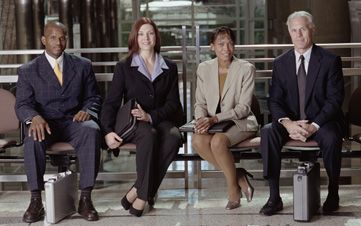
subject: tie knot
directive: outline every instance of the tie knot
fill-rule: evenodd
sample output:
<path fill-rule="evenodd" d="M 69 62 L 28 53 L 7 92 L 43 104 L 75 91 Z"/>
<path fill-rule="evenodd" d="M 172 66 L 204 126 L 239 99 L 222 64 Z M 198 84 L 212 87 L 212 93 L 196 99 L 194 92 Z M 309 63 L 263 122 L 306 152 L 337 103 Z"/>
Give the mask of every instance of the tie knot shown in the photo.
<path fill-rule="evenodd" d="M 301 63 L 303 63 L 305 58 L 304 57 L 303 55 L 300 55 L 299 59 L 301 60 Z"/>

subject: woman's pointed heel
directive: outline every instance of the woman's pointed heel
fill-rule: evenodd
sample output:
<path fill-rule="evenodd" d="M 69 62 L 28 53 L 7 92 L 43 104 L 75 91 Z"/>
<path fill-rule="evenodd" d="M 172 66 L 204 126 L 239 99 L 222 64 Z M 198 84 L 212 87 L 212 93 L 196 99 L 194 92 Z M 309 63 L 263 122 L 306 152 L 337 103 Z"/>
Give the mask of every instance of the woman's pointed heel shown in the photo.
<path fill-rule="evenodd" d="M 253 198 L 254 190 L 254 188 L 249 181 L 248 177 L 253 178 L 253 175 L 248 172 L 248 171 L 243 168 L 237 168 L 238 178 L 238 183 L 247 200 L 247 202 L 251 202 Z M 241 178 L 243 178 L 243 176 L 247 184 L 247 186 L 246 188 L 242 188 Z"/>

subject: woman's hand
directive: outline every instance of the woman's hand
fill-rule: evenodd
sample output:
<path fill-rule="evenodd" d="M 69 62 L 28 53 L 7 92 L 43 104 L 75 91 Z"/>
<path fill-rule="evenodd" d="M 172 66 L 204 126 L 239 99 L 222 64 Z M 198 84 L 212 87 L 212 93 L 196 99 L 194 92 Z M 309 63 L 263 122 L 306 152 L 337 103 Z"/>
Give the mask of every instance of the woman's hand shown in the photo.
<path fill-rule="evenodd" d="M 131 114 L 137 118 L 137 120 L 143 121 L 150 122 L 150 115 L 143 110 L 139 104 L 137 104 L 137 109 L 132 109 Z"/>
<path fill-rule="evenodd" d="M 211 117 L 203 117 L 196 120 L 195 131 L 196 134 L 205 134 L 207 133 L 209 128 L 213 125 L 218 122 L 218 118 L 215 116 Z"/>
<path fill-rule="evenodd" d="M 119 147 L 122 143 L 123 142 L 122 138 L 118 136 L 115 132 L 112 132 L 108 133 L 105 137 L 105 141 L 107 145 L 110 149 L 115 149 Z"/>

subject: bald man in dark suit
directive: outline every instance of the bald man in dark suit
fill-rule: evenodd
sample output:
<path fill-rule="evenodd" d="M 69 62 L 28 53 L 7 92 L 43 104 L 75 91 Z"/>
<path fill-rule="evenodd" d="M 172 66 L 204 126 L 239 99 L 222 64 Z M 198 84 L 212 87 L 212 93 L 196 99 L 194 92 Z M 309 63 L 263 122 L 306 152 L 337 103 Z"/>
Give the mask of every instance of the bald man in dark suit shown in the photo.
<path fill-rule="evenodd" d="M 91 193 L 98 171 L 100 155 L 100 129 L 96 121 L 101 104 L 101 99 L 90 60 L 65 53 L 67 34 L 66 27 L 58 22 L 49 22 L 45 27 L 41 40 L 45 48 L 44 53 L 28 63 L 20 67 L 18 71 L 18 77 L 16 99 L 16 112 L 18 117 L 22 122 L 27 124 L 24 145 L 24 158 L 29 190 L 31 191 L 31 199 L 30 204 L 23 217 L 23 221 L 30 223 L 40 220 L 44 215 L 44 210 L 41 198 L 41 192 L 44 188 L 43 176 L 45 172 L 46 164 L 45 150 L 53 143 L 59 141 L 69 142 L 75 148 L 80 167 L 80 180 L 79 185 L 81 190 L 78 211 L 83 218 L 90 221 L 98 220 L 98 214 L 91 201 Z"/>

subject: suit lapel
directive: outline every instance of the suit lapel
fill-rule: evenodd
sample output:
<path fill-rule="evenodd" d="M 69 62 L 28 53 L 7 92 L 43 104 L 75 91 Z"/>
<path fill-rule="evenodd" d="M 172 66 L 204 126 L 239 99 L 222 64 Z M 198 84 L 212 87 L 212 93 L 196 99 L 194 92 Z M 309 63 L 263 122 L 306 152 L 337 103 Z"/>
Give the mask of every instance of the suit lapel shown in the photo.
<path fill-rule="evenodd" d="M 61 87 L 59 82 L 50 64 L 46 58 L 45 54 L 44 52 L 41 56 L 41 58 L 39 64 L 39 75 L 46 81 L 50 81 L 49 84 L 50 84 L 55 88 L 59 90 Z"/>
<path fill-rule="evenodd" d="M 236 60 L 233 56 L 233 59 L 229 68 L 229 69 L 225 82 L 222 93 L 221 100 L 222 101 L 225 95 L 229 89 L 231 85 L 232 84 L 234 79 L 238 76 L 239 76 L 239 72 L 240 70 L 234 62 Z"/>
<path fill-rule="evenodd" d="M 296 70 L 296 61 L 294 51 L 295 50 L 291 50 L 288 55 L 287 62 L 286 61 L 287 76 L 286 80 L 290 81 L 286 83 L 288 83 L 289 84 L 288 89 L 289 94 L 291 97 L 295 97 L 295 101 L 292 102 L 293 106 L 292 109 L 297 109 L 297 112 L 299 112 L 299 101 L 298 84 Z"/>
<path fill-rule="evenodd" d="M 75 65 L 73 63 L 70 57 L 67 53 L 64 53 L 63 70 L 63 82 L 62 91 L 64 92 L 71 82 L 76 75 Z"/>
<path fill-rule="evenodd" d="M 211 97 L 211 99 L 215 101 L 215 107 L 214 112 L 216 112 L 216 108 L 217 108 L 220 97 L 219 85 L 218 70 L 218 60 L 216 57 L 211 64 L 210 72 L 209 85 L 209 89 L 208 91 Z"/>
<path fill-rule="evenodd" d="M 316 78 L 317 78 L 320 67 L 320 65 L 321 55 L 320 55 L 316 45 L 314 45 L 312 49 L 311 56 L 308 68 L 308 71 L 306 79 L 306 87 L 305 106 L 306 109 L 307 105 L 307 104 L 310 98 L 315 82 Z"/>

